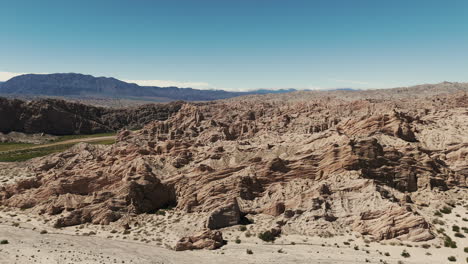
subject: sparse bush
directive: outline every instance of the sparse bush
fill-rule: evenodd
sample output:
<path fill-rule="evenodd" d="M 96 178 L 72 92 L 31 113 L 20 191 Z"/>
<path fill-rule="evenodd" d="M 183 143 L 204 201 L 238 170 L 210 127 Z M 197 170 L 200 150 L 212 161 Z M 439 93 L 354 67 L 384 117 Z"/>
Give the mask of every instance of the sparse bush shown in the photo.
<path fill-rule="evenodd" d="M 464 238 L 466 238 L 464 237 L 466 236 L 461 233 L 458 232 L 454 234 L 455 237 Z"/>
<path fill-rule="evenodd" d="M 384 255 L 386 256 L 390 256 L 390 253 L 389 252 L 385 252 Z"/>
<path fill-rule="evenodd" d="M 465 253 L 468 253 L 468 247 L 465 247 L 464 250 Z"/>
<path fill-rule="evenodd" d="M 359 250 L 359 248 L 356 244 L 354 247 L 354 250 Z"/>
<path fill-rule="evenodd" d="M 41 229 L 40 234 L 47 234 L 48 233 L 47 230 L 42 230 Z"/>
<path fill-rule="evenodd" d="M 444 246 L 447 247 L 453 248 L 457 248 L 456 242 L 452 240 L 449 236 L 446 236 L 444 242 Z"/>
<path fill-rule="evenodd" d="M 253 251 L 251 249 L 247 249 L 246 252 L 248 254 L 253 254 Z"/>
<path fill-rule="evenodd" d="M 245 225 L 241 225 L 240 227 L 239 225 L 239 231 L 243 232 L 247 230 L 247 227 Z"/>
<path fill-rule="evenodd" d="M 461 231 L 460 230 L 460 227 L 456 225 L 453 225 L 452 227 L 452 231 L 457 232 Z"/>
<path fill-rule="evenodd" d="M 405 258 L 408 258 L 412 255 L 408 254 L 410 253 L 405 250 L 403 250 L 403 253 L 402 251 L 401 256 Z"/>
<path fill-rule="evenodd" d="M 434 216 L 438 217 L 442 217 L 443 216 L 441 212 L 437 211 L 434 213 Z"/>
<path fill-rule="evenodd" d="M 427 249 L 431 247 L 429 244 L 424 244 L 421 246 L 425 249 Z"/>
<path fill-rule="evenodd" d="M 241 242 L 242 241 L 238 238 L 236 238 L 235 242 L 236 244 L 240 244 Z"/>
<path fill-rule="evenodd" d="M 158 210 L 158 212 L 157 210 L 155 214 L 158 215 L 165 216 L 166 214 L 167 213 L 163 210 Z"/>
<path fill-rule="evenodd" d="M 456 257 L 452 256 L 448 257 L 448 260 L 452 262 L 455 262 L 456 261 Z"/>
<path fill-rule="evenodd" d="M 271 231 L 267 231 L 259 233 L 258 238 L 259 238 L 264 241 L 267 242 L 273 242 L 276 238 Z"/>
<path fill-rule="evenodd" d="M 444 206 L 441 210 L 440 208 L 440 212 L 444 214 L 450 214 L 452 212 L 452 208 L 447 206 Z"/>
<path fill-rule="evenodd" d="M 9 241 L 7 240 L 2 240 L 1 239 L 0 244 L 9 244 Z"/>

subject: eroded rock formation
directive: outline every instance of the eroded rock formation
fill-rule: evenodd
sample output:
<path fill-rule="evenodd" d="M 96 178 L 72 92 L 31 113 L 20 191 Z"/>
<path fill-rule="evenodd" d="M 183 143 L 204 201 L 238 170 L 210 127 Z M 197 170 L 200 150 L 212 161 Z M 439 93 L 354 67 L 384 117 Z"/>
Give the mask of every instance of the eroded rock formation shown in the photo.
<path fill-rule="evenodd" d="M 187 214 L 196 213 L 207 215 L 204 222 L 199 225 L 213 229 L 239 224 L 245 216 L 255 214 L 268 214 L 281 224 L 280 232 L 314 234 L 326 230 L 339 231 L 351 229 L 378 240 L 396 238 L 415 241 L 427 240 L 434 237 L 431 228 L 424 217 L 416 213 L 411 196 L 421 192 L 443 191 L 453 188 L 466 187 L 468 142 L 468 111 L 464 93 L 439 97 L 411 101 L 399 100 L 345 100 L 325 98 L 288 102 L 229 101 L 195 105 L 187 104 L 169 120 L 152 122 L 139 131 L 121 131 L 115 145 L 100 147 L 82 144 L 62 153 L 35 160 L 31 164 L 37 177 L 0 188 L 0 203 L 12 207 L 27 208 L 38 213 L 58 215 L 55 226 L 65 226 L 87 223 L 106 224 L 126 216 L 143 213 L 151 213 L 170 205 Z M 220 233 L 207 233 L 199 237 L 183 238 L 177 246 L 178 250 L 197 248 L 217 248 L 220 244 Z"/>

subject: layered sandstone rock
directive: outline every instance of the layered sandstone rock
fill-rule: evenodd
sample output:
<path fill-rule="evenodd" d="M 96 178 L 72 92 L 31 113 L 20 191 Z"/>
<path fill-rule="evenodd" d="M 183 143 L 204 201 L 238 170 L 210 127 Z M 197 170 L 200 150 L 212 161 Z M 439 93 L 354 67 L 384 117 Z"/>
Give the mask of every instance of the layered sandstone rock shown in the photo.
<path fill-rule="evenodd" d="M 345 100 L 330 98 L 321 98 L 295 102 L 265 102 L 235 101 L 184 105 L 179 112 L 167 120 L 153 122 L 137 132 L 121 131 L 115 145 L 98 147 L 82 144 L 64 152 L 36 160 L 30 164 L 37 176 L 0 189 L 0 204 L 24 208 L 40 213 L 58 215 L 56 227 L 88 223 L 104 224 L 137 214 L 154 212 L 169 205 L 186 214 L 195 213 L 205 215 L 204 220 L 196 226 L 218 229 L 241 223 L 245 215 L 266 214 L 274 218 L 272 227 L 281 222 L 281 232 L 312 235 L 322 232 L 340 232 L 350 229 L 378 240 L 395 238 L 418 241 L 434 238 L 431 227 L 411 202 L 411 194 L 441 192 L 455 188 L 466 187 L 468 138 L 463 132 L 468 130 L 467 102 L 459 99 L 466 95 L 449 95 L 442 97 L 411 101 L 399 100 Z M 197 248 L 215 248 L 219 246 L 218 235 L 215 240 L 210 232 L 209 239 L 184 238 L 178 246 L 179 250 Z"/>

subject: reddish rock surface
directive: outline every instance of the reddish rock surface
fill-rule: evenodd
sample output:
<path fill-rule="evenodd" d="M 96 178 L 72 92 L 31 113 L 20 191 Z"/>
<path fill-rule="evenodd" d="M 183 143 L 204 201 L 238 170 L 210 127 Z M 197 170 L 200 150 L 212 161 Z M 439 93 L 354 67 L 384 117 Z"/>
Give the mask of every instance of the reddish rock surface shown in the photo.
<path fill-rule="evenodd" d="M 373 237 L 377 240 L 396 238 L 419 241 L 433 238 L 431 227 L 424 218 L 412 210 L 411 195 L 423 192 L 443 191 L 453 188 L 465 187 L 468 174 L 468 113 L 465 93 L 414 100 L 345 100 L 337 98 L 311 98 L 307 100 L 264 101 L 234 100 L 199 105 L 185 104 L 177 114 L 165 121 L 154 121 L 137 132 L 121 131 L 115 146 L 101 147 L 82 144 L 62 153 L 35 160 L 30 163 L 37 177 L 0 188 L 0 204 L 8 206 L 33 209 L 36 213 L 61 215 L 54 225 L 66 226 L 84 223 L 107 224 L 123 217 L 143 213 L 150 213 L 169 206 L 188 214 L 196 212 L 206 215 L 204 226 L 215 229 L 238 224 L 247 214 L 268 214 L 285 225 L 281 232 L 308 234 L 328 227 L 335 230 L 347 228 Z M 187 237 L 178 242 L 178 250 L 219 247 L 219 234 L 215 232 L 198 237 Z"/>

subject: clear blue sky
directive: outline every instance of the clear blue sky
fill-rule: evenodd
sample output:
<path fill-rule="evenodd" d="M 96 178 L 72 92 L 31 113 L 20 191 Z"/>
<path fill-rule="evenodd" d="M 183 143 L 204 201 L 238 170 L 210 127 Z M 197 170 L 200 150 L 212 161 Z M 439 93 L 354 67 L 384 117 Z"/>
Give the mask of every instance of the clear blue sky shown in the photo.
<path fill-rule="evenodd" d="M 126 80 L 167 80 L 223 89 L 276 88 L 284 87 L 307 88 L 360 87 L 365 89 L 447 81 L 468 82 L 468 0 L 404 0 L 322 0 L 287 1 L 223 0 L 162 1 L 128 0 L 81 0 L 77 1 L 55 0 L 0 0 L 0 72 L 27 73 L 77 72 L 103 76 L 112 76 Z"/>

